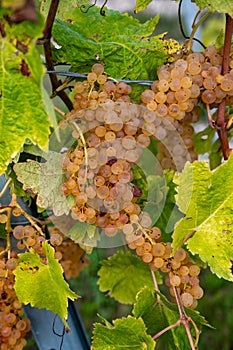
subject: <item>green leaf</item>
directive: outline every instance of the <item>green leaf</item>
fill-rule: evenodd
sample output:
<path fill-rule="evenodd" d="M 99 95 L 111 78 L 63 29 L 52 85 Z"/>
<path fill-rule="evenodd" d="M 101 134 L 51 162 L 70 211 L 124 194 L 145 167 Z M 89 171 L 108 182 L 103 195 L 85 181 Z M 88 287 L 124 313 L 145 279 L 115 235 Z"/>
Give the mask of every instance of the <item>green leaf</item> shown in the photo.
<path fill-rule="evenodd" d="M 70 63 L 74 68 L 73 70 L 83 73 L 89 72 L 91 66 L 97 62 L 101 62 L 105 65 L 105 69 L 108 74 L 115 78 L 144 79 L 152 79 L 156 77 L 156 69 L 167 59 L 169 49 L 176 51 L 178 48 L 176 43 L 171 45 L 168 41 L 164 39 L 164 35 L 153 36 L 153 32 L 158 22 L 158 16 L 153 18 L 142 24 L 136 19 L 126 14 L 110 10 L 106 10 L 106 16 L 101 16 L 97 7 L 94 7 L 86 13 L 81 12 L 78 8 L 72 12 L 72 23 L 63 22 L 58 19 L 53 28 L 53 36 L 55 40 L 62 48 L 53 50 L 53 56 L 56 61 Z"/>
<path fill-rule="evenodd" d="M 65 236 L 70 238 L 71 239 L 76 243 L 77 243 L 89 246 L 94 247 L 97 245 L 97 241 L 99 238 L 99 234 L 97 229 L 95 225 L 91 225 L 85 222 L 83 222 L 77 221 L 72 227 L 69 231 L 65 232 L 64 233 Z"/>
<path fill-rule="evenodd" d="M 58 9 L 56 13 L 56 18 L 63 19 L 72 19 L 71 13 L 74 8 L 79 8 L 83 7 L 83 10 L 86 10 L 90 5 L 90 1 L 88 0 L 74 0 L 64 1 L 65 0 L 59 2 L 59 4 Z M 41 11 L 45 17 L 46 18 L 48 14 L 49 9 L 51 4 L 51 0 L 40 0 L 41 6 Z"/>
<path fill-rule="evenodd" d="M 121 349 L 129 350 L 133 349 L 138 350 L 154 350 L 155 346 L 155 342 L 150 335 L 147 334 L 145 324 L 141 318 L 137 319 L 131 316 L 126 317 L 128 318 L 123 318 L 114 320 L 112 325 L 106 322 L 105 325 L 99 323 L 95 323 L 94 333 L 92 345 L 91 349 L 94 350 L 123 350 Z"/>
<path fill-rule="evenodd" d="M 219 138 L 213 143 L 209 156 L 210 165 L 210 169 L 214 169 L 221 164 L 222 158 L 221 144 Z"/>
<path fill-rule="evenodd" d="M 166 194 L 165 203 L 163 200 L 163 206 L 161 214 L 156 222 L 156 226 L 160 228 L 162 231 L 163 237 L 163 241 L 171 241 L 171 234 L 170 234 L 173 230 L 176 223 L 183 215 L 175 204 L 176 184 L 173 182 L 174 172 L 173 170 L 168 170 L 164 171 L 164 176 L 166 184 Z"/>
<path fill-rule="evenodd" d="M 50 123 L 46 112 L 43 105 L 43 98 L 41 90 L 41 81 L 43 77 L 43 69 L 39 55 L 35 48 L 35 40 L 28 37 L 28 33 L 38 35 L 42 28 L 40 23 L 37 25 L 31 23 L 25 22 L 25 27 L 20 24 L 9 27 L 5 21 L 7 36 L 1 39 L 0 44 L 1 55 L 0 58 L 0 92 L 1 90 L 0 105 L 0 174 L 6 170 L 6 166 L 19 150 L 24 143 L 26 138 L 30 138 L 33 143 L 37 143 L 40 147 L 45 148 L 48 141 L 49 129 Z M 29 71 L 29 76 L 22 74 L 21 69 L 23 63 Z M 25 54 L 20 48 L 19 44 L 19 40 L 23 40 L 20 45 L 24 45 Z"/>
<path fill-rule="evenodd" d="M 229 280 L 233 280 L 231 269 L 233 257 L 233 184 L 232 180 L 233 166 L 233 154 L 228 160 L 214 171 L 210 171 L 207 163 L 203 161 L 186 165 L 182 173 L 178 176 L 177 181 L 178 185 L 177 192 L 177 203 L 181 211 L 185 213 L 185 217 L 177 224 L 173 236 L 173 246 L 176 250 L 182 243 L 185 238 L 188 249 L 194 254 L 198 254 L 203 262 L 207 262 L 213 272 L 219 276 Z"/>
<path fill-rule="evenodd" d="M 152 1 L 153 0 L 136 0 L 136 6 L 134 12 L 137 13 L 145 9 Z"/>
<path fill-rule="evenodd" d="M 68 314 L 67 308 L 68 306 L 68 299 L 75 300 L 78 296 L 72 291 L 70 289 L 63 276 L 63 271 L 61 266 L 58 261 L 54 257 L 54 250 L 47 242 L 43 242 L 43 249 L 47 260 L 47 264 L 41 262 L 40 257 L 32 248 L 29 252 L 19 254 L 18 265 L 14 271 L 15 277 L 15 286 L 14 286 L 18 299 L 24 304 L 30 303 L 32 307 L 45 308 L 60 316 L 66 327 L 67 325 L 66 321 Z"/>
<path fill-rule="evenodd" d="M 193 136 L 195 147 L 195 152 L 197 152 L 199 154 L 204 154 L 210 151 L 212 147 L 213 140 L 215 135 L 215 130 L 211 128 L 208 125 L 208 127 L 201 131 L 194 134 Z"/>
<path fill-rule="evenodd" d="M 5 241 L 6 237 L 6 228 L 5 227 L 6 225 L 1 223 L 0 226 L 0 239 L 4 239 Z"/>
<path fill-rule="evenodd" d="M 210 168 L 213 169 L 217 167 L 217 166 L 221 164 L 222 156 L 221 147 L 219 139 L 215 140 L 216 132 L 216 131 L 208 126 L 208 127 L 201 131 L 194 134 L 193 137 L 195 146 L 195 150 L 198 154 L 202 154 L 209 153 Z"/>
<path fill-rule="evenodd" d="M 63 171 L 61 165 L 62 154 L 54 152 L 48 152 L 46 155 L 44 152 L 43 157 L 47 160 L 43 164 L 33 160 L 29 160 L 26 162 L 14 164 L 14 170 L 16 174 L 19 181 L 23 183 L 23 189 L 32 191 L 33 193 L 38 195 L 36 200 L 37 204 L 40 208 L 48 209 L 49 208 L 53 210 L 54 214 L 58 216 L 69 213 L 70 208 L 74 201 L 73 197 L 65 197 L 61 191 L 61 185 L 64 181 L 63 176 Z"/>
<path fill-rule="evenodd" d="M 123 251 L 119 250 L 116 254 L 101 262 L 101 267 L 98 273 L 99 278 L 98 282 L 100 289 L 100 291 L 104 292 L 108 291 L 110 296 L 122 303 L 126 303 L 130 304 L 134 302 L 137 292 L 144 286 L 148 286 L 152 291 L 154 287 L 152 278 L 149 266 L 142 262 L 138 257 L 134 255 L 129 252 L 124 253 Z"/>
<path fill-rule="evenodd" d="M 233 2 L 230 0 L 191 0 L 194 2 L 199 6 L 201 10 L 207 8 L 212 12 L 228 13 L 231 16 L 233 16 Z"/>
<path fill-rule="evenodd" d="M 163 294 L 152 291 L 146 287 L 141 289 L 137 295 L 135 303 L 133 309 L 133 315 L 138 318 L 138 316 L 142 318 L 147 328 L 147 333 L 153 336 L 168 326 L 173 324 L 180 318 L 178 310 L 177 305 L 168 301 Z M 189 349 L 190 345 L 187 336 L 186 332 L 183 326 L 178 326 L 168 331 L 157 339 L 159 349 L 162 344 L 166 344 L 166 348 L 168 347 L 169 350 L 179 349 L 180 350 L 185 350 Z M 204 325 L 208 325 L 205 319 L 196 311 L 185 308 L 185 311 L 188 316 L 192 318 L 196 325 L 200 329 Z"/>

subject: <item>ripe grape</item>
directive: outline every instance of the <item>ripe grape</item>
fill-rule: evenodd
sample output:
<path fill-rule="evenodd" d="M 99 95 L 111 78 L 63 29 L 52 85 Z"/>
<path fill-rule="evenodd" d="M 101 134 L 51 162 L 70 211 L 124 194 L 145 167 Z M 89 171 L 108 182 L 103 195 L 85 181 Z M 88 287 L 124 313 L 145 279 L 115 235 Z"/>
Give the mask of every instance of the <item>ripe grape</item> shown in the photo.
<path fill-rule="evenodd" d="M 184 306 L 189 307 L 193 304 L 193 299 L 194 299 L 192 295 L 190 293 L 186 292 L 185 292 L 181 294 L 181 301 Z"/>
<path fill-rule="evenodd" d="M 153 245 L 152 250 L 152 254 L 155 256 L 163 256 L 166 250 L 166 248 L 163 243 L 155 243 L 157 244 Z"/>
<path fill-rule="evenodd" d="M 200 286 L 196 285 L 194 285 L 190 290 L 190 292 L 194 299 L 200 299 L 202 298 L 204 293 L 202 288 Z"/>

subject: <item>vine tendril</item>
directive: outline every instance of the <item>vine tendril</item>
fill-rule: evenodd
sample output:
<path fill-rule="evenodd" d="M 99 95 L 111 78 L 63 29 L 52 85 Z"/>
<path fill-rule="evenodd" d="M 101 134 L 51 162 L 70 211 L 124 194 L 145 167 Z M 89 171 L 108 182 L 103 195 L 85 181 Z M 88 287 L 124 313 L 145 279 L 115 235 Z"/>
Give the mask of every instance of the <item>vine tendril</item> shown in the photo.
<path fill-rule="evenodd" d="M 178 12 L 178 17 L 179 25 L 182 36 L 186 39 L 190 39 L 190 36 L 187 36 L 185 33 L 183 26 L 181 12 L 182 4 L 183 0 L 181 0 L 179 1 Z M 205 50 L 206 46 L 202 43 L 202 41 L 197 38 L 193 37 L 192 40 L 198 42 Z"/>
<path fill-rule="evenodd" d="M 95 6 L 97 2 L 97 0 L 95 0 L 93 4 L 92 4 L 86 8 L 86 4 L 85 6 L 84 4 L 80 6 L 80 9 L 82 13 L 87 13 L 90 9 L 91 8 Z"/>
<path fill-rule="evenodd" d="M 95 0 L 93 4 L 92 4 L 86 8 L 86 5 L 82 5 L 81 4 L 80 9 L 82 13 L 87 13 L 90 9 L 91 8 L 95 6 L 96 6 L 97 2 L 97 0 Z M 104 8 L 108 1 L 109 0 L 105 0 L 100 9 L 100 15 L 105 16 L 105 12 Z"/>
<path fill-rule="evenodd" d="M 101 15 L 104 16 L 105 16 L 105 12 L 104 8 L 108 1 L 109 0 L 105 0 L 101 7 L 100 12 Z"/>

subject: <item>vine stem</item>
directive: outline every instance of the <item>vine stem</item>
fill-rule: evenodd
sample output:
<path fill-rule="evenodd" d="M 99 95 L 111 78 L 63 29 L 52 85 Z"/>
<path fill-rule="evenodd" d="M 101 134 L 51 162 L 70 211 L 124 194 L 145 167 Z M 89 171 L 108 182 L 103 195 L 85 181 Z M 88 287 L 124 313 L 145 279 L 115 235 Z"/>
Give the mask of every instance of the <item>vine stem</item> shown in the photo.
<path fill-rule="evenodd" d="M 189 38 L 188 45 L 187 47 L 188 51 L 191 49 L 192 45 L 192 41 L 194 40 L 194 36 L 196 32 L 199 27 L 211 14 L 212 13 L 208 12 L 206 14 L 202 16 L 198 22 L 196 24 L 195 22 L 199 14 L 198 12 L 197 15 L 194 20 L 192 27 L 192 31 Z"/>
<path fill-rule="evenodd" d="M 4 207 L 4 212 L 7 212 L 7 216 L 6 229 L 6 244 L 5 249 L 0 252 L 0 257 L 4 256 L 7 252 L 8 258 L 9 260 L 10 256 L 10 247 L 11 249 L 10 235 L 11 229 L 10 220 L 12 208 L 10 207 L 6 207 L 5 209 Z"/>
<path fill-rule="evenodd" d="M 216 125 L 218 134 L 222 149 L 224 159 L 227 160 L 229 156 L 230 152 L 230 150 L 227 135 L 227 123 L 225 117 L 225 115 L 226 99 L 224 98 L 221 102 L 218 109 L 218 113 L 216 121 Z M 222 75 L 227 74 L 229 69 L 230 52 L 231 48 L 231 44 L 233 29 L 233 18 L 227 14 L 226 15 L 226 25 L 224 43 L 223 59 L 222 66 Z"/>
<path fill-rule="evenodd" d="M 177 320 L 174 324 L 170 325 L 159 332 L 153 336 L 153 339 L 157 339 L 158 338 L 163 334 L 169 330 L 178 326 L 180 326 L 181 322 L 180 318 L 179 320 Z"/>
<path fill-rule="evenodd" d="M 11 202 L 9 206 L 12 207 L 16 207 L 20 209 L 22 214 L 40 234 L 41 236 L 45 236 L 44 232 L 42 230 L 37 224 L 35 220 L 33 219 L 31 215 L 30 215 L 18 204 L 16 195 L 14 194 L 12 194 L 12 198 Z"/>
<path fill-rule="evenodd" d="M 157 281 L 155 274 L 155 273 L 151 268 L 151 272 L 154 285 L 155 289 L 155 291 L 159 292 L 159 289 Z M 161 300 L 160 299 L 160 295 L 157 294 L 157 301 Z"/>
<path fill-rule="evenodd" d="M 0 198 L 3 196 L 6 191 L 12 180 L 13 179 L 9 178 L 2 189 L 0 193 Z"/>
<path fill-rule="evenodd" d="M 191 348 L 191 350 L 196 350 L 196 349 L 191 333 L 189 326 L 189 318 L 186 314 L 183 306 L 180 299 L 180 296 L 176 287 L 173 287 L 173 289 L 175 297 L 179 312 L 180 316 L 180 321 L 183 325 L 185 328 L 189 341 Z"/>
<path fill-rule="evenodd" d="M 44 34 L 43 41 L 44 50 L 46 63 L 47 70 L 50 70 L 54 71 L 54 65 L 52 57 L 51 42 L 52 33 L 52 29 L 54 22 L 59 3 L 59 0 L 52 0 L 46 21 L 45 27 L 43 33 Z M 71 109 L 72 111 L 73 107 L 72 102 L 68 96 L 65 92 L 66 91 L 61 90 L 56 93 L 62 100 L 70 111 Z M 56 74 L 49 74 L 52 87 L 53 91 L 57 90 L 61 83 L 58 79 Z"/>
<path fill-rule="evenodd" d="M 87 175 L 88 163 L 88 155 L 86 142 L 82 131 L 79 127 L 77 123 L 75 121 L 71 121 L 70 123 L 78 133 L 81 139 L 82 144 L 83 144 L 85 160 L 85 166 L 84 183 L 86 184 Z"/>

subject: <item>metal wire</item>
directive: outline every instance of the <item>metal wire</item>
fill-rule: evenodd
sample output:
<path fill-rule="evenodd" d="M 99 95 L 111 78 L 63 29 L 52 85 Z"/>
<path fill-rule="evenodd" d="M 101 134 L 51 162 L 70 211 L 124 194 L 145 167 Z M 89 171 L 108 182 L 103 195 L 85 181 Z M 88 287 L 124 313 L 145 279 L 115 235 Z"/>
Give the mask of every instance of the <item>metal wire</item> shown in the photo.
<path fill-rule="evenodd" d="M 134 84 L 150 86 L 153 82 L 152 80 L 136 80 L 118 79 L 114 79 L 109 77 L 107 80 L 110 81 L 124 82 L 128 84 Z M 79 73 L 62 71 L 48 71 L 45 73 L 50 74 L 57 74 L 63 76 L 77 78 L 86 79 L 88 75 Z"/>

